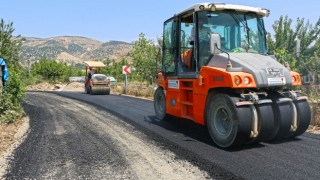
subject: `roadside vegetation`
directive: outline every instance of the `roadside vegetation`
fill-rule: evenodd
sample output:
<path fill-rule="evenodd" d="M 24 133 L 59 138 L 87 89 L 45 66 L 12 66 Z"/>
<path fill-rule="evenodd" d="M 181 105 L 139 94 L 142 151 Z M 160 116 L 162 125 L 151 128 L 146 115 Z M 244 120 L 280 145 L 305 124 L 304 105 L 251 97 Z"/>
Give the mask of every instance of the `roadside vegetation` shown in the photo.
<path fill-rule="evenodd" d="M 31 66 L 32 71 L 27 81 L 27 85 L 30 85 L 38 83 L 45 81 L 51 83 L 63 82 L 67 82 L 69 81 L 69 77 L 76 76 L 83 76 L 86 74 L 81 70 L 84 68 L 77 66 L 71 66 L 64 62 L 56 62 L 58 61 L 43 58 L 43 59 L 38 60 L 40 61 L 35 63 Z"/>
<path fill-rule="evenodd" d="M 23 39 L 19 36 L 13 37 L 12 33 L 14 32 L 13 23 L 7 23 L 1 18 L 0 25 L 0 57 L 6 59 L 6 63 L 8 67 L 9 71 L 9 79 L 6 84 L 6 86 L 0 89 L 0 123 L 9 123 L 23 116 L 23 110 L 21 104 L 21 102 L 24 96 L 24 86 L 22 82 L 24 71 L 19 62 L 18 56 L 20 47 Z"/>

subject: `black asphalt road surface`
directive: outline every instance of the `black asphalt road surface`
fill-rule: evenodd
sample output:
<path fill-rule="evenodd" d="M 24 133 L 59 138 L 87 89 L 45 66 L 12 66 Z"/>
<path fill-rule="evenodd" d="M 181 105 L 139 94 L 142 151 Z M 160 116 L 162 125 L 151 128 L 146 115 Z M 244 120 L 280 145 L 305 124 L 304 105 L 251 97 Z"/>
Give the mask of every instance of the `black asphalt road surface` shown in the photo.
<path fill-rule="evenodd" d="M 105 96 L 101 95 L 93 96 L 78 92 L 58 92 L 58 94 L 67 97 L 80 100 L 89 104 L 95 105 L 127 122 L 143 133 L 163 149 L 169 150 L 175 154 L 178 160 L 186 160 L 196 166 L 202 171 L 207 172 L 208 178 L 223 179 L 320 179 L 320 173 L 319 167 L 320 159 L 320 136 L 307 133 L 293 140 L 274 143 L 263 143 L 231 149 L 225 150 L 216 147 L 212 142 L 205 128 L 188 121 L 175 118 L 171 118 L 165 121 L 159 121 L 155 118 L 152 101 L 123 96 L 113 95 Z M 109 165 L 111 169 L 115 169 L 124 173 L 122 178 L 126 178 L 130 177 L 135 180 L 135 172 L 128 168 L 130 163 L 125 161 L 122 155 L 117 153 L 117 149 L 106 141 L 101 141 L 96 138 L 90 138 L 96 133 L 88 129 L 89 134 L 82 135 L 83 132 L 68 138 L 71 142 L 62 142 L 54 136 L 50 136 L 43 140 L 43 134 L 51 130 L 44 122 L 39 122 L 34 134 L 31 132 L 27 139 L 15 153 L 15 158 L 10 171 L 7 177 L 11 178 L 30 177 L 40 177 L 41 170 L 60 165 L 61 164 L 51 164 L 57 156 L 83 157 L 77 160 L 89 166 L 103 162 L 114 162 Z M 31 120 L 36 117 L 43 116 L 42 119 L 51 119 L 49 112 L 55 110 L 57 104 L 53 103 L 51 109 L 46 109 L 49 107 L 39 107 L 40 103 L 33 107 L 30 105 L 26 105 L 26 110 L 28 114 L 30 113 Z M 93 149 L 98 154 L 92 153 L 91 149 L 84 144 L 73 144 L 75 140 L 84 142 L 97 141 L 94 143 L 106 143 L 105 149 Z M 65 143 L 77 150 L 86 149 L 80 153 L 78 151 L 66 153 L 64 149 L 55 150 L 56 145 L 60 144 Z M 50 148 L 39 151 L 37 149 L 48 141 L 57 142 Z M 71 113 L 70 117 L 64 126 L 68 127 L 70 120 L 79 117 Z M 36 102 L 36 95 L 31 93 L 28 96 Z M 90 158 L 86 160 L 85 155 L 86 151 L 90 152 Z M 44 156 L 41 153 L 47 150 L 53 151 Z M 117 161 L 124 165 L 119 170 Z M 83 176 L 90 176 L 90 172 L 85 172 Z M 63 168 L 61 168 L 62 174 L 66 173 Z M 114 178 L 113 174 L 109 174 L 109 177 Z M 115 154 L 110 160 L 110 154 Z M 29 175 L 35 173 L 39 176 L 35 176 Z M 84 127 L 91 123 L 81 125 Z M 98 177 L 106 178 L 100 174 Z M 79 166 L 87 170 L 85 166 Z M 31 124 L 31 129 L 35 126 Z M 82 172 L 80 168 L 77 172 Z M 38 99 L 39 102 L 44 99 Z M 59 119 L 59 112 L 57 115 Z"/>

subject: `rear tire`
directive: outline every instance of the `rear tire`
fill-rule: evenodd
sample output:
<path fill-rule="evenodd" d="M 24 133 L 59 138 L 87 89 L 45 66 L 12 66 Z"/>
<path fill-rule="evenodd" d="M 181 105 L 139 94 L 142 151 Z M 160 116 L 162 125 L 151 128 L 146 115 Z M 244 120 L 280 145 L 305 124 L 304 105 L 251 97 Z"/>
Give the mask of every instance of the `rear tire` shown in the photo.
<path fill-rule="evenodd" d="M 310 124 L 311 120 L 311 110 L 309 104 L 307 100 L 302 100 L 294 102 L 297 110 L 298 122 L 298 127 L 294 135 L 292 136 L 298 136 L 304 133 L 308 128 Z"/>
<path fill-rule="evenodd" d="M 275 121 L 272 106 L 271 104 L 260 104 L 255 106 L 258 112 L 259 126 L 259 134 L 257 140 L 257 142 L 264 141 L 268 141 L 272 139 L 273 137 L 272 132 L 274 128 Z"/>
<path fill-rule="evenodd" d="M 252 114 L 249 106 L 236 107 L 235 104 L 240 98 L 233 98 L 228 95 L 224 94 L 218 94 L 211 97 L 209 97 L 206 109 L 206 121 L 208 130 L 211 137 L 214 142 L 220 147 L 225 148 L 232 146 L 244 144 L 251 142 L 252 140 L 250 137 Z"/>
<path fill-rule="evenodd" d="M 165 119 L 167 115 L 166 110 L 166 99 L 163 89 L 160 87 L 159 86 L 155 92 L 154 97 L 154 108 L 157 119 L 162 120 L 164 120 Z"/>

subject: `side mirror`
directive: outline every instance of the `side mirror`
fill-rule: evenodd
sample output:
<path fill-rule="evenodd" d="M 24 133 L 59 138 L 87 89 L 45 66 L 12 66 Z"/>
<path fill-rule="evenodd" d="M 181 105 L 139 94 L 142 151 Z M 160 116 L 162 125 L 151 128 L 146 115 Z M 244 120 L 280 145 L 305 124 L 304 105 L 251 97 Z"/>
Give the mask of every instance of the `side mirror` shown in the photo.
<path fill-rule="evenodd" d="M 210 36 L 210 53 L 213 55 L 221 53 L 222 52 L 218 49 L 221 49 L 221 38 L 220 34 L 216 33 L 211 33 Z"/>

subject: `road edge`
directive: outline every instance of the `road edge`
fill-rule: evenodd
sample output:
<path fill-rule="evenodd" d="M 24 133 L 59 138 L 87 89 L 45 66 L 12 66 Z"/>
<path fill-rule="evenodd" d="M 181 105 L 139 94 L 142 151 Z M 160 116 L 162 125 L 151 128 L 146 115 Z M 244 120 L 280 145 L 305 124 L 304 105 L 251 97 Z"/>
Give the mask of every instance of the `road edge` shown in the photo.
<path fill-rule="evenodd" d="M 0 160 L 0 179 L 4 179 L 5 174 L 6 176 L 7 171 L 9 168 L 9 162 L 13 160 L 14 157 L 13 157 L 15 149 L 16 149 L 24 142 L 28 135 L 30 131 L 29 117 L 27 116 L 26 116 L 21 119 L 23 119 L 23 123 L 22 124 L 19 128 L 14 136 L 14 143 L 12 143 L 8 149 L 1 155 Z"/>

